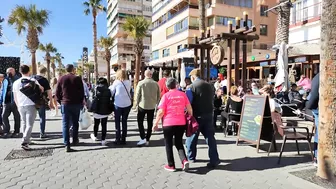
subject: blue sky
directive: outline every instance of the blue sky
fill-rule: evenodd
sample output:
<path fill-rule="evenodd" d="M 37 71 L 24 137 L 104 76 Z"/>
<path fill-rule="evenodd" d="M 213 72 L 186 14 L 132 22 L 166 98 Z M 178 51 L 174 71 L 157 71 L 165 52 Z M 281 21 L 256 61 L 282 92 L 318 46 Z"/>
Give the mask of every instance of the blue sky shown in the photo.
<path fill-rule="evenodd" d="M 88 47 L 90 52 L 93 46 L 92 27 L 92 15 L 86 16 L 83 12 L 84 8 L 83 4 L 84 0 L 0 0 L 0 16 L 7 19 L 12 9 L 17 5 L 23 5 L 36 4 L 38 9 L 46 9 L 51 11 L 49 25 L 44 29 L 44 33 L 40 37 L 40 42 L 44 44 L 49 42 L 53 43 L 58 50 L 64 57 L 63 63 L 66 64 L 72 63 L 81 57 L 83 47 Z M 20 36 L 18 36 L 14 27 L 8 25 L 6 20 L 2 23 L 4 36 L 0 39 L 6 45 L 0 45 L 0 56 L 14 56 L 21 57 L 21 43 L 25 41 L 26 33 Z M 97 20 L 97 29 L 98 37 L 107 35 L 107 28 L 106 13 L 99 13 Z M 30 64 L 30 54 L 24 45 L 24 51 L 23 58 L 26 64 Z M 43 62 L 43 53 L 39 51 L 37 54 L 37 61 Z M 106 0 L 101 1 L 106 5 Z"/>

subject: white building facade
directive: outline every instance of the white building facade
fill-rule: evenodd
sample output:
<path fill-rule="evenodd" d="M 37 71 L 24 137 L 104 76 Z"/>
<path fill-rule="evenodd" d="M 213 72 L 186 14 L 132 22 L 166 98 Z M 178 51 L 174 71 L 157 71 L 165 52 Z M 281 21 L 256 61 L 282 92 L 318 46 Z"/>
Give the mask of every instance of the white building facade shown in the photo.
<path fill-rule="evenodd" d="M 108 36 L 114 38 L 114 44 L 111 50 L 112 57 L 111 60 L 111 65 L 121 65 L 125 63 L 135 59 L 135 50 L 134 46 L 135 42 L 132 38 L 128 37 L 124 31 L 123 32 L 122 26 L 125 22 L 127 16 L 142 16 L 151 21 L 152 11 L 152 0 L 108 0 L 107 13 L 107 32 Z M 151 54 L 151 38 L 147 36 L 144 40 L 144 49 L 142 62 L 146 63 L 149 61 Z"/>
<path fill-rule="evenodd" d="M 295 53 L 302 54 L 320 54 L 320 43 L 321 25 L 320 21 L 322 10 L 321 6 L 322 4 L 322 0 L 298 0 L 293 3 L 293 7 L 291 9 L 290 29 L 289 38 L 289 44 L 294 47 Z"/>

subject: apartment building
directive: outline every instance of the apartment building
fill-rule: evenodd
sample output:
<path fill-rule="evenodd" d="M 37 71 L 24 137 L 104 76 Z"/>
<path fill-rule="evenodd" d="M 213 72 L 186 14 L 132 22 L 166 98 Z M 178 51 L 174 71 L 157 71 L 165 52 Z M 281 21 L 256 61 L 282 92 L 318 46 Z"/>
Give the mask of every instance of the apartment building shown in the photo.
<path fill-rule="evenodd" d="M 200 36 L 199 23 L 198 0 L 152 0 L 153 9 L 152 22 L 153 27 L 152 34 L 152 59 L 150 63 L 151 65 L 155 65 L 175 61 L 176 59 L 188 57 L 193 57 L 193 52 L 184 49 L 184 44 L 194 43 L 193 36 Z M 248 48 L 251 54 L 253 49 L 268 49 L 274 45 L 276 26 L 276 15 L 269 12 L 263 12 L 266 10 L 278 4 L 278 0 L 206 0 L 206 24 L 210 29 L 212 35 L 223 33 L 228 31 L 228 23 L 230 20 L 235 28 L 236 22 L 236 17 L 243 18 L 243 12 L 247 12 L 249 16 L 248 25 L 249 26 L 255 25 L 257 29 L 256 33 L 260 36 L 260 40 L 252 42 Z"/>
<path fill-rule="evenodd" d="M 322 0 L 298 0 L 293 3 L 293 7 L 291 9 L 290 27 L 289 40 L 289 44 L 293 47 L 293 51 L 297 54 L 303 54 L 301 55 L 308 54 L 320 54 L 320 43 L 321 25 L 320 21 L 322 8 L 321 9 Z"/>
<path fill-rule="evenodd" d="M 122 65 L 128 63 L 130 64 L 135 58 L 135 54 L 134 47 L 135 41 L 131 38 L 126 35 L 125 30 L 124 32 L 121 25 L 125 23 L 126 17 L 131 16 L 143 16 L 151 22 L 152 8 L 151 6 L 152 2 L 151 0 L 108 0 L 107 13 L 107 35 L 115 39 L 114 44 L 111 50 L 112 57 L 111 60 L 111 65 Z M 151 48 L 151 40 L 149 36 L 144 39 L 144 49 L 142 62 L 146 63 L 150 60 Z M 124 67 L 130 67 L 125 65 L 124 65 Z"/>

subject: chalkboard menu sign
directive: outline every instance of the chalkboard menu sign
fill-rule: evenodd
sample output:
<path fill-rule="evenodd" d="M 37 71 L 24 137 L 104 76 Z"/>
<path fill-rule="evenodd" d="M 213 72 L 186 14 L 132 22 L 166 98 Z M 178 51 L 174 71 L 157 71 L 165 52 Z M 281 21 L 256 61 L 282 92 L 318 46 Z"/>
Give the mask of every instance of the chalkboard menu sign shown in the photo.
<path fill-rule="evenodd" d="M 245 96 L 245 98 L 241 115 L 240 126 L 240 127 L 237 139 L 237 146 L 239 141 L 243 141 L 257 145 L 257 150 L 258 152 L 259 148 L 260 141 L 263 125 L 265 110 L 270 111 L 270 108 L 264 106 L 269 106 L 268 100 L 267 96 L 251 95 L 247 96 Z M 270 112 L 267 112 L 266 115 L 267 117 Z M 265 133 L 266 134 L 269 132 Z"/>

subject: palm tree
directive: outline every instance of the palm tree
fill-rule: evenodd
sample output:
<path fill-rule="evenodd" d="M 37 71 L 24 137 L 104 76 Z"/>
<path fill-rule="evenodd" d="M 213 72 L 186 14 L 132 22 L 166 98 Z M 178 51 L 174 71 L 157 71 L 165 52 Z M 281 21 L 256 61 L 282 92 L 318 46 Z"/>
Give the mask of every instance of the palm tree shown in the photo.
<path fill-rule="evenodd" d="M 95 70 L 94 68 L 95 76 L 95 80 L 97 83 L 98 79 L 98 73 L 97 49 L 97 28 L 96 19 L 99 12 L 106 12 L 106 6 L 105 8 L 102 4 L 102 0 L 89 0 L 83 3 L 84 7 L 85 5 L 85 9 L 84 11 L 85 15 L 90 15 L 88 14 L 92 13 L 93 19 L 93 39 L 94 45 L 93 43 L 94 51 L 94 62 Z"/>
<path fill-rule="evenodd" d="M 150 24 L 144 17 L 140 17 L 138 16 L 136 17 L 128 17 L 126 18 L 126 22 L 122 26 L 123 30 L 127 33 L 128 36 L 132 37 L 135 41 L 136 42 L 135 47 L 136 58 L 135 67 L 134 88 L 135 90 L 139 80 L 140 68 L 141 61 L 142 55 L 144 49 L 143 40 L 147 35 L 147 34 Z"/>
<path fill-rule="evenodd" d="M 336 79 L 335 66 L 336 58 L 335 54 L 336 44 L 336 36 L 334 33 L 336 22 L 336 0 L 323 0 L 322 5 L 321 28 L 321 52 L 320 75 L 319 103 L 318 105 L 319 113 L 318 134 L 319 138 L 318 145 L 318 166 L 317 175 L 324 179 L 329 179 L 327 180 L 335 179 L 336 171 L 336 127 L 335 123 L 336 119 L 335 98 L 335 94 L 334 90 L 336 86 L 335 79 Z"/>
<path fill-rule="evenodd" d="M 106 38 L 102 36 L 101 37 L 99 41 L 99 45 L 102 49 L 103 47 L 105 51 L 105 55 L 104 57 L 106 61 L 107 65 L 107 80 L 110 85 L 110 65 L 111 55 L 110 48 L 112 48 L 114 41 L 114 39 L 110 37 L 106 37 Z"/>
<path fill-rule="evenodd" d="M 2 25 L 0 25 L 0 38 L 1 38 L 3 34 L 2 33 Z M 5 19 L 0 16 L 0 22 L 1 24 L 4 20 Z M 0 40 L 0 45 L 3 44 Z"/>
<path fill-rule="evenodd" d="M 56 53 L 55 55 L 55 59 L 58 63 L 58 65 L 59 69 L 63 68 L 62 59 L 64 59 L 64 57 L 60 54 L 62 53 Z"/>
<path fill-rule="evenodd" d="M 288 44 L 289 33 L 290 15 L 290 9 L 292 5 L 290 1 L 289 3 L 288 0 L 280 0 L 280 4 L 281 6 L 277 8 L 278 14 L 277 20 L 276 39 L 276 44 L 281 44 L 281 42 L 286 42 L 284 43 Z M 286 2 L 288 3 L 285 3 Z"/>
<path fill-rule="evenodd" d="M 198 0 L 199 10 L 200 17 L 199 20 L 200 18 L 199 23 L 199 29 L 203 31 L 204 32 L 206 28 L 205 23 L 205 0 Z"/>
<path fill-rule="evenodd" d="M 39 50 L 40 50 L 46 53 L 45 58 L 45 59 L 47 63 L 47 68 L 48 72 L 47 73 L 47 78 L 49 82 L 50 80 L 50 65 L 51 57 L 50 53 L 54 53 L 58 51 L 57 50 L 53 45 L 52 43 L 48 43 L 44 45 L 42 44 L 39 45 Z"/>
<path fill-rule="evenodd" d="M 56 69 L 55 60 L 56 62 L 56 57 L 55 56 L 51 56 L 50 60 L 51 64 L 52 71 L 53 73 L 53 78 L 57 77 L 56 76 L 56 72 L 55 74 Z"/>
<path fill-rule="evenodd" d="M 30 51 L 31 55 L 32 71 L 33 74 L 36 74 L 36 52 L 38 48 L 39 44 L 39 40 L 38 35 L 43 33 L 43 28 L 48 25 L 48 20 L 50 13 L 49 11 L 43 9 L 39 10 L 35 7 L 37 6 L 33 4 L 26 7 L 27 6 L 21 6 L 17 5 L 12 11 L 9 17 L 8 22 L 9 25 L 15 25 L 16 30 L 19 35 L 23 32 L 27 31 L 27 47 Z"/>

